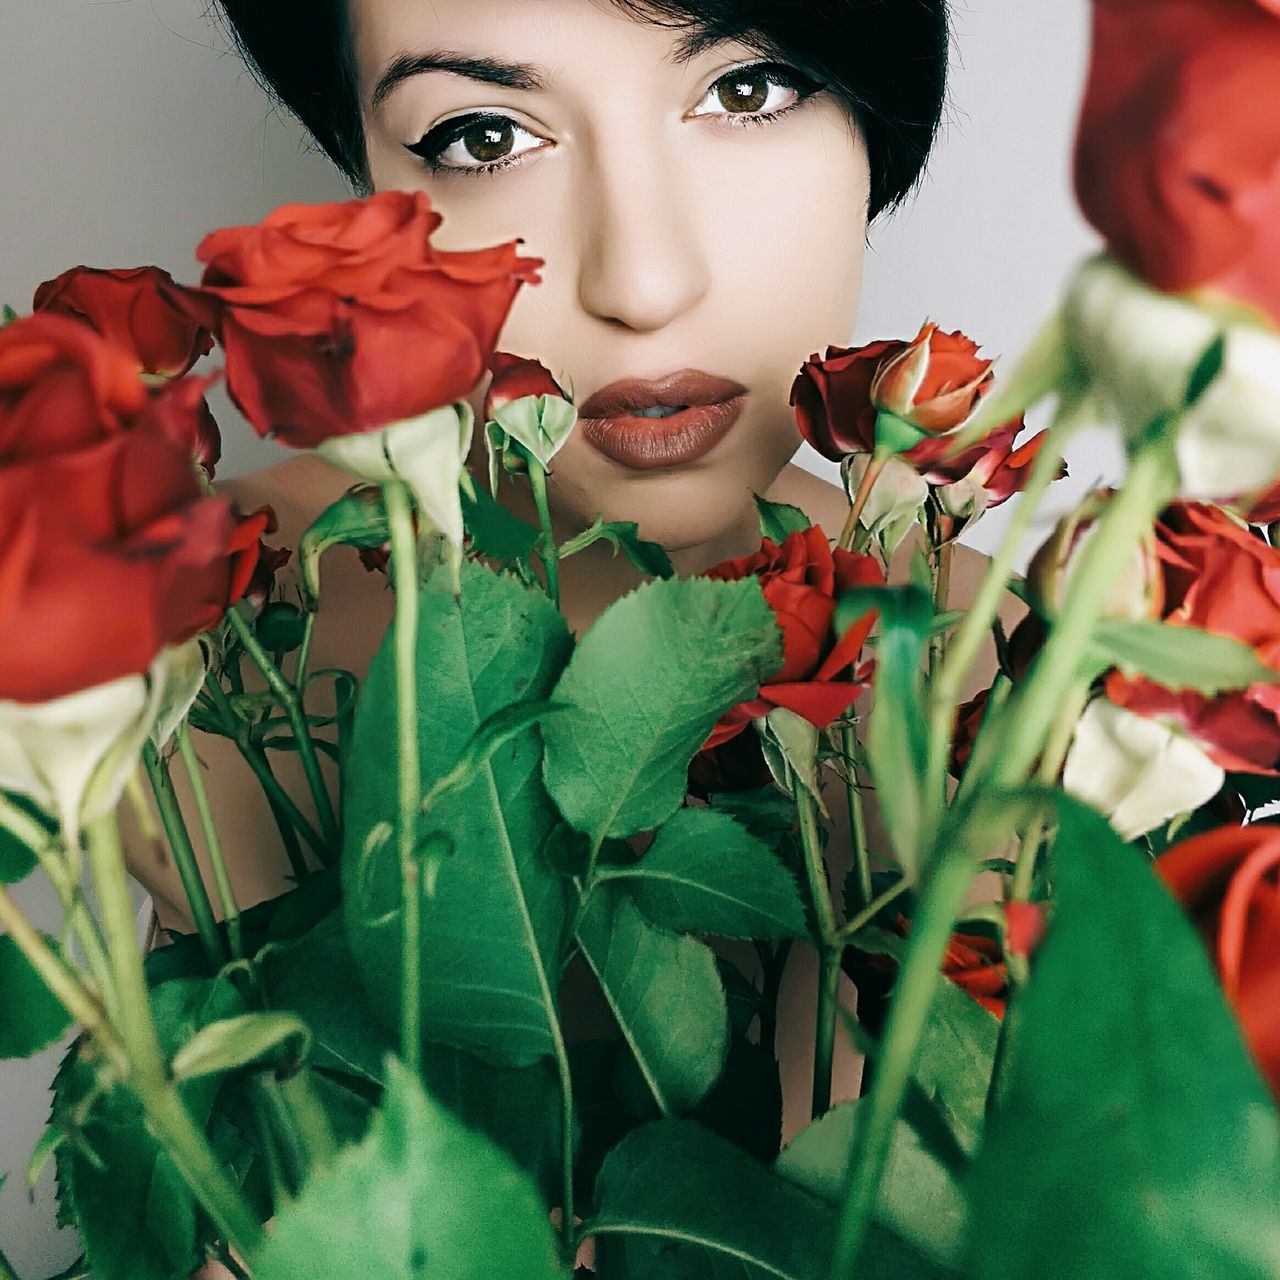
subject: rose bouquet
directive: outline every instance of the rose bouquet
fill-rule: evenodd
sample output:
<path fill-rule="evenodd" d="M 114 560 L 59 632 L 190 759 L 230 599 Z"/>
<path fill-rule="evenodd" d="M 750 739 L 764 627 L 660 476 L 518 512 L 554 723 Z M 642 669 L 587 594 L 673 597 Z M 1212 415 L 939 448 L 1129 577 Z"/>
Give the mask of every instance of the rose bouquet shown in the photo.
<path fill-rule="evenodd" d="M 77 1028 L 28 1177 L 55 1161 L 61 1205 L 96 1280 L 183 1280 L 207 1262 L 240 1277 L 640 1277 L 1270 1277 L 1280 1272 L 1279 838 L 1267 820 L 1280 789 L 1280 556 L 1272 535 L 1280 470 L 1280 114 L 1242 106 L 1280 85 L 1280 14 L 1271 0 L 1097 3 L 1094 57 L 1077 150 L 1078 193 L 1108 250 L 1082 266 L 1022 364 L 1002 379 L 967 336 L 927 323 L 916 337 L 812 356 L 791 397 L 801 433 L 841 467 L 851 507 L 834 540 L 796 509 L 759 499 L 761 549 L 683 579 L 632 523 L 602 520 L 558 544 L 546 482 L 578 416 L 570 394 L 537 362 L 497 349 L 506 312 L 541 267 L 512 244 L 461 254 L 432 245 L 439 218 L 421 193 L 277 211 L 262 224 L 208 236 L 197 286 L 155 271 L 69 271 L 0 331 L 0 994 L 0 1053 L 23 1057 Z M 217 342 L 231 394 L 255 429 L 351 472 L 353 487 L 310 526 L 293 557 L 300 593 L 287 599 L 270 510 L 246 513 L 211 487 L 218 440 L 193 363 Z M 196 752 L 208 734 L 228 739 L 261 789 L 297 885 L 244 909 Z M 394 621 L 367 675 L 311 668 L 324 558 L 355 551 L 394 588 Z M 1131 463 L 1122 487 L 1089 494 L 1017 576 L 1018 551 L 1076 429 L 1103 420 L 1123 431 Z M 146 952 L 137 942 L 117 807 L 178 867 L 195 930 Z M 816 953 L 809 1125 L 781 1146 L 780 990 L 801 950 Z M 559 612 L 559 565 L 604 540 L 649 578 L 575 638 Z M 1011 527 L 973 599 L 954 609 L 950 567 L 960 532 L 1017 493 Z M 6 887 L 39 870 L 66 908 L 57 937 L 36 932 Z M 860 1096 L 840 1101 L 833 1065 L 842 1040 L 865 1057 Z M 505 487 L 528 485 L 538 523 L 524 523 L 499 501 Z M 1043 399 L 1055 406 L 1051 427 L 1024 440 L 1025 413 Z M 999 673 L 966 702 L 993 634 Z M 464 466 L 478 428 L 490 454 L 484 480 Z M 192 811 L 177 801 L 172 770 L 188 774 Z M 482 424 L 466 400 L 488 379 Z M 298 790 L 272 762 L 295 757 Z"/>

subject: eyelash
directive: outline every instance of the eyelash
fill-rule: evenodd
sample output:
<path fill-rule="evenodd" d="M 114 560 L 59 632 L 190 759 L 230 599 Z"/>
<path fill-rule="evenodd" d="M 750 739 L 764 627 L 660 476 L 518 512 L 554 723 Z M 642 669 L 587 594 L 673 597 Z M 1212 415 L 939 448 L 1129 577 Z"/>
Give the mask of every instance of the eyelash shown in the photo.
<path fill-rule="evenodd" d="M 513 122 L 511 117 L 493 113 L 478 113 L 449 120 L 426 134 L 416 144 L 405 144 L 407 149 L 419 158 L 430 173 L 466 176 L 480 176 L 517 168 L 533 150 L 509 159 L 464 166 L 440 164 L 439 157 L 473 128 L 491 122 L 505 125 Z M 794 68 L 779 63 L 763 62 L 734 68 L 717 79 L 708 90 L 708 95 L 731 77 L 752 73 L 760 74 L 771 83 L 780 84 L 798 93 L 796 101 L 785 107 L 766 113 L 710 113 L 729 127 L 745 127 L 771 124 L 797 109 L 827 86 L 810 80 Z"/>

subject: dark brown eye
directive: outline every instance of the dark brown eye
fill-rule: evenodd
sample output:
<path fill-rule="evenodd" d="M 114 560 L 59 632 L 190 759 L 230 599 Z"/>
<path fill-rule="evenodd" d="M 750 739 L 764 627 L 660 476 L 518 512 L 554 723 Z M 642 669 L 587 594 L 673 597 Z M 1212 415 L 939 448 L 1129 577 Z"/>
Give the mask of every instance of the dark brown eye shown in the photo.
<path fill-rule="evenodd" d="M 775 82 L 758 70 L 745 73 L 737 73 L 717 84 L 717 92 L 721 105 L 730 112 L 756 112 L 761 110 L 769 100 L 770 85 Z"/>
<path fill-rule="evenodd" d="M 506 158 L 510 153 L 514 144 L 514 123 L 490 121 L 476 124 L 458 135 L 457 140 L 471 158 L 481 163 L 489 163 Z"/>

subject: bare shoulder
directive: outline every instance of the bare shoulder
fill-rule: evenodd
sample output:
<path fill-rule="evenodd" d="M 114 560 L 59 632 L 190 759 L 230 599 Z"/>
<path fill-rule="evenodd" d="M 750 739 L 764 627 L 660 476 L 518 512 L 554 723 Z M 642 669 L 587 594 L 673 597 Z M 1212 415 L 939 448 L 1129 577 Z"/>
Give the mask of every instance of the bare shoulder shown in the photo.
<path fill-rule="evenodd" d="M 791 462 L 784 468 L 766 495 L 771 501 L 789 504 L 802 510 L 813 524 L 820 526 L 834 538 L 842 528 L 849 511 L 848 501 L 841 487 Z"/>
<path fill-rule="evenodd" d="M 275 513 L 280 526 L 277 538 L 292 545 L 324 508 L 336 499 L 355 481 L 312 453 L 301 453 L 256 471 L 217 481 L 216 488 L 219 493 L 234 499 L 243 510 L 251 511 L 269 504 Z"/>

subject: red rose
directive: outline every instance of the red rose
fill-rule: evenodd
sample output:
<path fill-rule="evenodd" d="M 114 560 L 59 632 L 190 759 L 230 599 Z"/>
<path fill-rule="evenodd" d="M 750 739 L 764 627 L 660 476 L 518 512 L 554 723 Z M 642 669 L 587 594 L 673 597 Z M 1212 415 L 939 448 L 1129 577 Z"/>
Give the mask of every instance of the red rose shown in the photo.
<path fill-rule="evenodd" d="M 913 342 L 878 341 L 856 349 L 828 348 L 825 360 L 815 355 L 803 366 L 792 388 L 791 401 L 802 436 L 822 455 L 837 463 L 852 455 L 872 455 L 875 451 L 877 417 L 882 410 L 894 413 L 927 433 L 926 438 L 898 456 L 938 491 L 944 511 L 961 525 L 1025 488 L 1031 464 L 1045 438 L 1043 431 L 1016 449 L 1014 443 L 1026 424 L 1021 417 L 998 427 L 952 458 L 950 434 L 964 423 L 993 384 L 992 361 L 978 357 L 978 346 L 960 332 L 944 333 L 927 323 Z"/>
<path fill-rule="evenodd" d="M 1005 1016 L 1008 989 L 1008 973 L 999 944 L 984 935 L 968 934 L 956 931 L 948 941 L 941 968 L 943 975 L 999 1019 Z M 874 967 L 890 973 L 897 969 L 897 963 L 885 953 L 877 953 L 871 957 L 876 963 Z M 910 920 L 899 913 L 894 920 L 893 931 L 905 939 L 910 932 Z"/>
<path fill-rule="evenodd" d="M 228 499 L 205 497 L 184 448 L 172 439 L 175 417 L 191 409 L 194 388 L 179 382 L 152 391 L 139 381 L 132 353 L 115 348 L 84 325 L 59 316 L 35 315 L 0 330 L 0 646 L 0 699 L 36 704 L 148 669 L 160 651 L 213 626 L 243 591 L 253 571 L 265 514 L 242 517 Z"/>
<path fill-rule="evenodd" d="M 280 207 L 258 226 L 224 229 L 205 237 L 196 254 L 207 265 L 201 287 L 179 292 L 189 313 L 210 326 L 224 349 L 230 394 L 258 432 L 293 447 L 312 448 L 333 437 L 373 431 L 464 399 L 480 381 L 520 283 L 536 283 L 540 260 L 518 257 L 515 242 L 477 251 L 449 252 L 434 249 L 429 238 L 442 221 L 422 192 L 386 191 L 366 199 L 328 205 Z"/>
<path fill-rule="evenodd" d="M 33 303 L 36 313 L 59 314 L 84 322 L 118 348 L 132 353 L 140 372 L 153 377 L 178 378 L 188 373 L 194 363 L 213 347 L 212 335 L 172 302 L 173 280 L 169 274 L 154 266 L 125 270 L 102 270 L 80 266 L 38 286 Z M 221 456 L 221 439 L 217 424 L 203 397 L 212 378 L 201 381 L 190 410 L 167 414 L 169 428 L 211 480 Z"/>
<path fill-rule="evenodd" d="M 790 534 L 780 546 L 765 538 L 759 552 L 709 569 L 705 576 L 725 582 L 758 576 L 765 599 L 773 610 L 783 634 L 783 667 L 761 687 L 756 697 L 731 709 L 719 720 L 703 749 L 717 746 L 741 732 L 748 724 L 782 706 L 822 729 L 847 711 L 866 686 L 862 674 L 851 670 L 875 619 L 871 611 L 841 637 L 832 629 L 838 596 L 856 586 L 883 584 L 883 574 L 871 556 L 831 548 L 823 530 L 815 527 Z"/>
<path fill-rule="evenodd" d="M 1255 1059 L 1275 1094 L 1280 1099 L 1280 839 L 1280 831 L 1274 826 L 1261 824 L 1240 828 L 1220 828 L 1192 838 L 1170 849 L 1155 862 L 1157 872 L 1190 915 L 1207 944 L 1227 998 L 1234 1010 Z"/>
<path fill-rule="evenodd" d="M 493 375 L 485 398 L 484 413 L 486 420 L 492 420 L 498 410 L 514 401 L 527 397 L 549 396 L 567 399 L 564 391 L 546 368 L 539 361 L 503 352 L 495 352 L 490 365 Z"/>
<path fill-rule="evenodd" d="M 1280 5 L 1274 0 L 1096 0 L 1093 9 L 1093 55 L 1076 145 L 1075 187 L 1084 214 L 1106 239 L 1112 256 L 1159 289 L 1176 292 L 1202 290 L 1253 305 L 1280 326 L 1280 110 L 1276 110 L 1276 87 L 1280 82 Z"/>
<path fill-rule="evenodd" d="M 978 346 L 960 332 L 946 333 L 928 321 L 913 341 L 878 341 L 856 349 L 829 347 L 824 361 L 812 355 L 793 384 L 791 399 L 802 435 L 829 460 L 840 461 L 848 454 L 875 452 L 876 420 L 881 411 L 890 412 L 930 436 L 900 456 L 922 473 L 946 454 L 951 444 L 943 438 L 961 426 L 993 383 L 992 361 L 978 357 Z"/>
<path fill-rule="evenodd" d="M 1232 637 L 1250 646 L 1262 663 L 1280 672 L 1280 552 L 1213 506 L 1177 502 L 1165 510 L 1157 527 L 1157 546 L 1163 577 L 1165 621 Z M 1280 761 L 1280 685 L 1260 683 L 1211 698 L 1189 690 L 1168 690 L 1144 677 L 1112 672 L 1106 682 L 1106 695 L 1117 704 L 1147 718 L 1176 720 L 1197 740 L 1215 763 L 1230 771 L 1271 772 Z"/>
<path fill-rule="evenodd" d="M 907 343 L 895 340 L 882 340 L 857 348 L 828 347 L 823 360 L 815 354 L 802 367 L 793 385 L 790 398 L 801 433 L 811 446 L 830 461 L 840 462 L 847 455 L 874 452 L 877 410 L 871 399 L 871 386 L 882 361 L 903 351 Z"/>
<path fill-rule="evenodd" d="M 76 266 L 37 287 L 33 303 L 34 311 L 61 314 L 87 323 L 116 346 L 134 354 L 139 369 L 146 374 L 171 378 L 185 375 L 213 346 L 212 334 L 172 302 L 173 281 L 169 273 L 153 266 L 116 270 Z"/>
<path fill-rule="evenodd" d="M 1008 984 L 1008 974 L 999 945 L 989 937 L 955 932 L 951 936 L 944 955 L 943 972 L 948 979 L 997 1017 L 1003 1019 L 1005 1013 Z"/>

